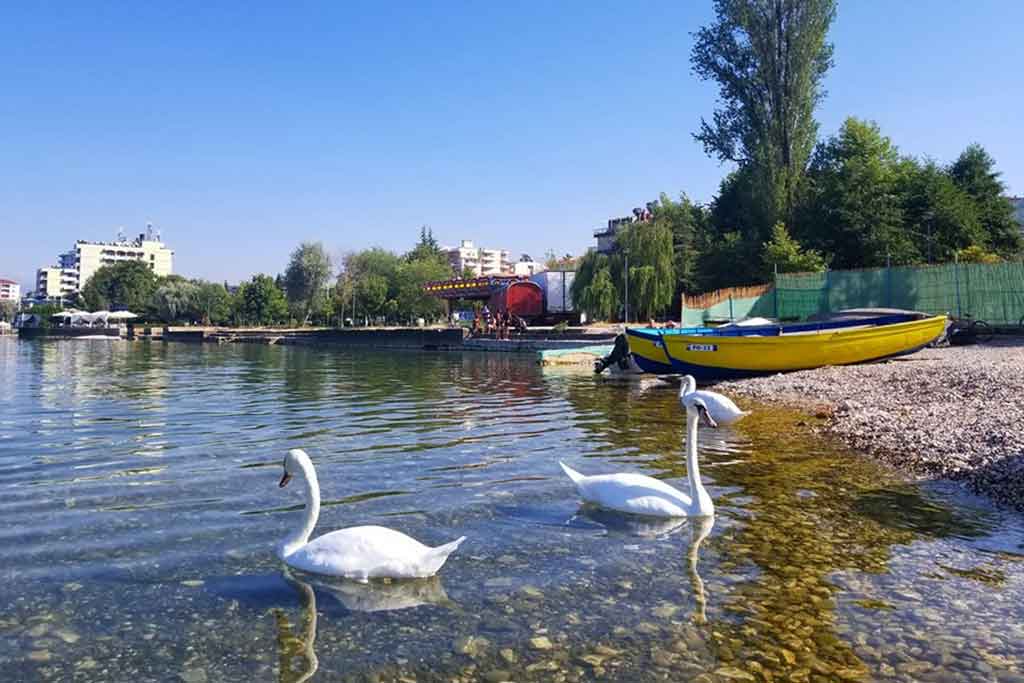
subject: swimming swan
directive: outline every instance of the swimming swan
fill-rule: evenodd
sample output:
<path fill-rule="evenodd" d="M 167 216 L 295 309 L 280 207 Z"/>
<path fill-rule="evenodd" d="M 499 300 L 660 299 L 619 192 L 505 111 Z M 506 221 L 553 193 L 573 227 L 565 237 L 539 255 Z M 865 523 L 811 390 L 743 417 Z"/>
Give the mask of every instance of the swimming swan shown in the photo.
<path fill-rule="evenodd" d="M 291 567 L 312 573 L 346 577 L 362 581 L 374 578 L 422 578 L 434 575 L 444 564 L 450 554 L 465 540 L 464 536 L 452 542 L 433 548 L 424 545 L 409 536 L 388 528 L 379 526 L 350 527 L 325 534 L 309 542 L 309 537 L 316 525 L 320 506 L 320 493 L 316 472 L 310 457 L 302 449 L 292 449 L 283 460 L 284 472 L 279 486 L 284 487 L 296 474 L 300 475 L 306 490 L 307 502 L 302 526 L 285 538 L 278 548 L 278 556 Z"/>
<path fill-rule="evenodd" d="M 703 399 L 687 396 L 684 402 L 687 414 L 686 462 L 690 493 L 686 494 L 660 480 L 644 475 L 625 473 L 590 476 L 584 476 L 560 462 L 562 469 L 575 485 L 580 495 L 586 502 L 605 508 L 627 513 L 660 517 L 690 517 L 713 516 L 714 508 L 711 498 L 701 483 L 697 458 L 697 443 L 698 421 L 702 421 L 709 426 L 716 427 L 716 422 L 710 415 Z"/>
<path fill-rule="evenodd" d="M 682 379 L 679 394 L 680 403 L 686 408 L 685 398 L 689 396 L 702 399 L 713 421 L 721 425 L 729 425 L 750 414 L 749 411 L 743 411 L 728 397 L 716 392 L 696 389 L 696 379 L 691 375 L 685 375 Z"/>

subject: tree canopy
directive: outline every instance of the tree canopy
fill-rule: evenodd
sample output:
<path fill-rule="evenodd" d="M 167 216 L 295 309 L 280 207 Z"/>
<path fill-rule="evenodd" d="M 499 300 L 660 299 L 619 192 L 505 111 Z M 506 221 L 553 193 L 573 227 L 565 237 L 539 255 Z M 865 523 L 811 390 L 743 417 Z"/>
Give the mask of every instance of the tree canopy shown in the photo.
<path fill-rule="evenodd" d="M 714 0 L 715 21 L 696 32 L 690 59 L 698 77 L 718 83 L 720 105 L 709 122 L 703 119 L 696 138 L 703 143 L 706 152 L 724 161 L 732 161 L 752 171 L 751 177 L 757 190 L 759 225 L 770 226 L 778 219 L 790 220 L 799 183 L 816 140 L 817 125 L 812 114 L 825 94 L 821 83 L 832 64 L 833 49 L 826 37 L 836 13 L 836 0 Z"/>
<path fill-rule="evenodd" d="M 323 307 L 326 300 L 326 287 L 332 275 L 332 261 L 321 243 L 302 242 L 292 253 L 283 280 L 284 289 L 297 319 L 307 322 L 317 307 Z"/>
<path fill-rule="evenodd" d="M 285 296 L 272 277 L 263 274 L 253 275 L 250 281 L 243 283 L 236 294 L 236 318 L 239 323 L 245 325 L 259 325 L 263 326 L 283 324 L 288 321 L 289 317 L 288 305 Z"/>
<path fill-rule="evenodd" d="M 158 286 L 158 278 L 147 263 L 131 260 L 100 267 L 89 279 L 82 289 L 80 294 L 86 306 L 91 310 L 127 310 L 143 315 L 149 310 L 152 297 Z"/>

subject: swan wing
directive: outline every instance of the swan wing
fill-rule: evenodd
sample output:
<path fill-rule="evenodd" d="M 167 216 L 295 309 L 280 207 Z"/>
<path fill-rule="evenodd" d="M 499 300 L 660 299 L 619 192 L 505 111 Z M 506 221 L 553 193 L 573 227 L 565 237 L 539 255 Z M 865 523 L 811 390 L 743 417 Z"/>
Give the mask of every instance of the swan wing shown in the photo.
<path fill-rule="evenodd" d="M 692 504 L 690 496 L 662 481 L 645 475 L 623 473 L 585 477 L 576 483 L 581 495 L 586 502 L 605 508 L 633 514 L 663 517 L 676 517 L 687 516 Z"/>
<path fill-rule="evenodd" d="M 737 421 L 750 413 L 743 411 L 728 397 L 717 392 L 706 390 L 699 390 L 691 394 L 703 400 L 712 419 L 716 422 L 722 425 L 727 425 Z"/>
<path fill-rule="evenodd" d="M 371 578 L 415 578 L 429 576 L 436 572 L 461 540 L 436 548 L 431 548 L 400 532 L 381 526 L 361 526 L 343 529 L 323 535 L 305 545 L 284 559 L 288 564 L 299 569 L 315 573 L 365 580 Z M 437 557 L 443 549 L 443 557 Z"/>

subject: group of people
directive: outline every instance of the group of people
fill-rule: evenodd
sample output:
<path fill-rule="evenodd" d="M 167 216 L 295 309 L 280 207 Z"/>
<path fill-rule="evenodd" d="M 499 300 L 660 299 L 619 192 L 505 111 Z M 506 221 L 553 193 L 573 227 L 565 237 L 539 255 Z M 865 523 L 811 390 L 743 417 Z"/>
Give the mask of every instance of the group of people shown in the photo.
<path fill-rule="evenodd" d="M 632 210 L 634 222 L 646 222 L 653 219 L 653 209 L 657 204 L 653 202 L 649 202 L 644 208 L 637 207 Z"/>
<path fill-rule="evenodd" d="M 521 333 L 525 332 L 527 328 L 525 321 L 520 317 L 513 314 L 508 310 L 491 313 L 488 307 L 485 305 L 475 312 L 471 331 L 473 336 L 479 336 L 486 335 L 493 331 L 499 340 L 510 340 L 512 332 Z"/>

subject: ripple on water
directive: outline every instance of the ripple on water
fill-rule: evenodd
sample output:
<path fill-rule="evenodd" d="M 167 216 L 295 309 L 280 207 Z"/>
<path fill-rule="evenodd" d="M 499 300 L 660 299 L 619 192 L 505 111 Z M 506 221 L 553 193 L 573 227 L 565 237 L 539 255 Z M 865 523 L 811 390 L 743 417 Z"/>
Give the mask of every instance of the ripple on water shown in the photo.
<path fill-rule="evenodd" d="M 639 470 L 685 486 L 682 418 L 672 386 L 597 381 L 588 374 L 547 374 L 531 360 L 507 355 L 323 352 L 289 347 L 25 342 L 0 338 L 0 386 L 13 388 L 0 402 L 0 665 L 10 680 L 239 679 L 332 680 L 361 675 L 386 680 L 593 680 L 1014 680 L 1024 675 L 1024 536 L 1021 518 L 939 484 L 912 484 L 875 465 L 816 440 L 785 413 L 763 408 L 733 428 L 701 432 L 703 471 L 719 510 L 713 524 L 635 519 L 583 507 L 556 464 L 561 459 L 589 471 Z M 386 523 L 431 544 L 469 536 L 438 577 L 430 582 L 340 582 L 283 572 L 272 547 L 299 520 L 300 495 L 276 488 L 283 452 L 299 445 L 315 458 L 325 499 L 319 531 L 360 523 Z"/>

